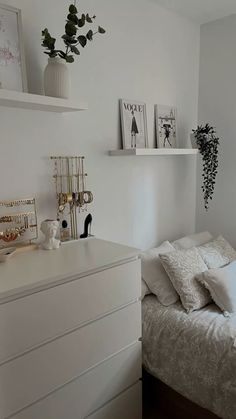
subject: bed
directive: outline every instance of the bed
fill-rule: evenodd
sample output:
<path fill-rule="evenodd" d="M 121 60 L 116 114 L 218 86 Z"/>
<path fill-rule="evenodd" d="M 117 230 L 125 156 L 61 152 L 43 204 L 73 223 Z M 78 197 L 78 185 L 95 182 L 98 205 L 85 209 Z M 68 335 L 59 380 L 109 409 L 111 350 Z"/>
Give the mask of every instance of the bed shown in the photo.
<path fill-rule="evenodd" d="M 197 405 L 224 419 L 236 419 L 236 314 L 228 318 L 224 316 L 220 310 L 214 303 L 188 315 L 179 301 L 168 307 L 164 307 L 153 294 L 145 297 L 142 303 L 143 311 L 143 363 L 146 371 L 172 389 Z M 198 415 L 187 416 L 200 418 L 204 416 Z M 216 417 L 211 415 L 203 417 Z"/>

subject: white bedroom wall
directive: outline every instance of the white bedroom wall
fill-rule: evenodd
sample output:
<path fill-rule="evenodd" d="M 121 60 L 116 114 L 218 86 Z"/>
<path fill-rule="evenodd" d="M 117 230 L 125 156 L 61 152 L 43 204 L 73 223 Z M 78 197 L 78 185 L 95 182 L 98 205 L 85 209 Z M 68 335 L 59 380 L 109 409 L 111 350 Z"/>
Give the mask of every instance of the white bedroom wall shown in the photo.
<path fill-rule="evenodd" d="M 221 232 L 230 240 L 233 245 L 236 245 L 236 226 L 235 219 L 236 197 L 236 189 L 234 188 L 235 174 L 236 134 L 235 118 L 236 112 L 236 85 L 235 81 L 236 69 L 235 38 L 236 40 L 236 15 L 235 15 L 201 26 L 200 73 L 199 119 L 200 123 L 209 122 L 215 126 L 221 139 L 221 144 L 219 152 L 219 171 L 216 183 L 216 190 L 209 213 L 205 214 L 201 198 L 200 184 L 201 180 L 199 172 L 197 192 L 198 196 L 197 201 L 197 230 L 208 229 L 216 235 Z"/>
<path fill-rule="evenodd" d="M 166 239 L 173 239 L 195 230 L 196 165 L 195 157 L 139 157 L 113 158 L 106 155 L 109 149 L 121 148 L 120 136 L 118 98 L 125 98 L 145 101 L 147 105 L 149 140 L 152 147 L 154 139 L 154 104 L 174 104 L 178 109 L 180 146 L 187 146 L 190 131 L 197 121 L 199 62 L 199 26 L 157 5 L 154 0 L 80 0 L 79 5 L 82 10 L 97 14 L 97 22 L 107 29 L 107 34 L 99 37 L 82 52 L 78 61 L 70 67 L 73 84 L 72 96 L 75 100 L 89 102 L 89 111 L 62 116 L 52 114 L 2 108 L 0 114 L 1 138 L 0 171 L 0 199 L 29 196 L 37 196 L 39 220 L 55 216 L 55 198 L 51 164 L 47 156 L 70 154 L 85 155 L 89 186 L 94 193 L 95 200 L 90 209 L 94 217 L 93 232 L 99 237 L 146 249 Z M 6 0 L 3 2 L 22 8 L 29 86 L 31 92 L 42 93 L 42 72 L 46 64 L 46 56 L 41 52 L 41 29 L 47 26 L 56 37 L 62 34 L 66 10 L 69 2 L 65 0 Z"/>

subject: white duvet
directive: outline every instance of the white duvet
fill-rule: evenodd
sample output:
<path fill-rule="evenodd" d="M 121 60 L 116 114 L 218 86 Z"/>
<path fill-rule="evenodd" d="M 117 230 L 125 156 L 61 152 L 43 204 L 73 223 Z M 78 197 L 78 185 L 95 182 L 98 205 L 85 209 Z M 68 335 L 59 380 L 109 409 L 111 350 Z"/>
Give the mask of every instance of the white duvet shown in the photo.
<path fill-rule="evenodd" d="M 143 359 L 144 365 L 148 371 L 172 388 L 190 400 L 207 409 L 224 419 L 236 419 L 236 315 L 226 318 L 217 307 L 213 304 L 187 315 L 180 302 L 166 308 L 160 304 L 154 295 L 145 297 L 142 304 L 143 310 Z"/>

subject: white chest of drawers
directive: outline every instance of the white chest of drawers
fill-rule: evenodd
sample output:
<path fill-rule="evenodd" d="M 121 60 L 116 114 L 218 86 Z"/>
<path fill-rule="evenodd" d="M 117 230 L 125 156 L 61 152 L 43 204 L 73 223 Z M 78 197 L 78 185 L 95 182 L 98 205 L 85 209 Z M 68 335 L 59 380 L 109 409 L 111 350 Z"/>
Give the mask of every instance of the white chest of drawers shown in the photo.
<path fill-rule="evenodd" d="M 141 313 L 140 301 L 141 289 L 140 261 L 136 250 L 116 244 L 96 239 L 63 245 L 58 251 L 36 251 L 15 256 L 9 263 L 0 265 L 0 419 L 121 419 L 141 419 Z"/>

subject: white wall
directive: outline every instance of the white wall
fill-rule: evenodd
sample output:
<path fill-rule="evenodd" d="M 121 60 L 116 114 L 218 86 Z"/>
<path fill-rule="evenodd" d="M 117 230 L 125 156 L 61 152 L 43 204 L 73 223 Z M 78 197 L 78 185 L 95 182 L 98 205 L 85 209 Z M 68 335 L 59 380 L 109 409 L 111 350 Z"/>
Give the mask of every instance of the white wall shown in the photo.
<path fill-rule="evenodd" d="M 234 52 L 235 48 L 236 30 L 236 15 L 235 15 L 201 26 L 201 32 L 200 76 L 199 118 L 200 122 L 209 122 L 215 126 L 220 137 L 221 137 L 219 174 L 216 183 L 216 190 L 209 213 L 205 213 L 202 202 L 200 198 L 200 175 L 198 179 L 197 220 L 197 230 L 209 229 L 215 234 L 221 232 L 231 241 L 233 245 L 236 245 L 236 228 L 235 213 L 236 203 L 235 174 L 236 138 L 236 127 L 235 123 L 236 109 L 236 85 L 235 81 L 236 73 L 236 55 Z"/>
<path fill-rule="evenodd" d="M 0 172 L 0 195 L 2 199 L 33 195 L 37 197 L 40 219 L 55 216 L 55 201 L 51 162 L 47 159 L 49 155 L 72 154 L 85 155 L 90 187 L 94 191 L 95 201 L 91 209 L 94 219 L 94 233 L 99 237 L 140 247 L 146 248 L 167 239 L 173 239 L 183 234 L 193 232 L 195 228 L 195 212 L 196 176 L 195 157 L 167 157 L 112 158 L 107 155 L 108 150 L 120 147 L 118 99 L 123 98 L 147 101 L 149 140 L 153 146 L 154 118 L 154 103 L 171 104 L 178 106 L 180 146 L 187 145 L 189 133 L 197 120 L 199 49 L 199 27 L 193 23 L 160 7 L 152 0 L 80 0 L 81 12 L 88 11 L 97 15 L 97 22 L 107 29 L 107 34 L 99 37 L 82 53 L 78 61 L 70 67 L 73 84 L 73 98 L 88 102 L 90 111 L 66 116 L 11 109 L 1 109 L 0 115 L 1 137 Z M 41 29 L 47 27 L 57 36 L 62 34 L 68 1 L 64 0 L 4 0 L 23 9 L 29 87 L 31 92 L 42 93 L 42 75 L 47 61 L 41 47 Z"/>

